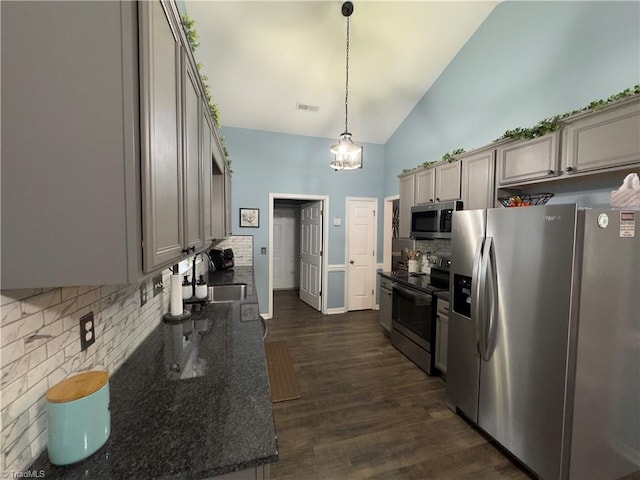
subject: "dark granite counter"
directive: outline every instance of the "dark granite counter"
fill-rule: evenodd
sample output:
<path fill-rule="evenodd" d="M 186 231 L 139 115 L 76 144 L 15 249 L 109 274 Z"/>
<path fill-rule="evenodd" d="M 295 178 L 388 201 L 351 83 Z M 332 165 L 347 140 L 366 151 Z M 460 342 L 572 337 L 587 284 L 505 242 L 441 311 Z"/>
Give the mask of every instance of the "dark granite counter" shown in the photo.
<path fill-rule="evenodd" d="M 210 304 L 193 313 L 191 319 L 177 324 L 160 324 L 110 379 L 111 434 L 106 444 L 86 460 L 64 467 L 51 465 L 46 450 L 29 469 L 45 471 L 46 478 L 83 479 L 201 479 L 278 461 L 278 453 L 263 338 L 252 267 L 237 267 L 231 271 L 213 272 L 209 284 L 247 283 L 247 298 L 241 302 Z"/>
<path fill-rule="evenodd" d="M 429 274 L 423 273 L 425 274 L 414 275 L 410 274 L 406 271 L 395 271 L 393 272 L 379 272 L 380 275 L 393 281 L 425 292 L 426 293 L 433 293 L 433 287 L 428 287 L 431 281 Z"/>
<path fill-rule="evenodd" d="M 448 302 L 450 302 L 450 292 L 447 290 L 442 290 L 444 291 L 440 291 L 436 292 L 436 297 L 440 298 L 447 301 Z"/>

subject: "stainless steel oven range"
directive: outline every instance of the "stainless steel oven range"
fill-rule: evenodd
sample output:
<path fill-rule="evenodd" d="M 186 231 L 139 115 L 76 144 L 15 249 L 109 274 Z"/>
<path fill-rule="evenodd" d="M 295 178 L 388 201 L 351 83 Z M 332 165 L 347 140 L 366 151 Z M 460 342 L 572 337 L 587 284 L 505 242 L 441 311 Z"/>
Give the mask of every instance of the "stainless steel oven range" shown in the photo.
<path fill-rule="evenodd" d="M 447 265 L 438 268 L 432 267 L 430 275 L 422 274 L 398 273 L 393 288 L 392 322 L 391 339 L 393 345 L 429 375 L 438 375 L 438 371 L 435 366 L 436 302 L 434 294 L 438 291 L 448 290 L 449 272 Z"/>

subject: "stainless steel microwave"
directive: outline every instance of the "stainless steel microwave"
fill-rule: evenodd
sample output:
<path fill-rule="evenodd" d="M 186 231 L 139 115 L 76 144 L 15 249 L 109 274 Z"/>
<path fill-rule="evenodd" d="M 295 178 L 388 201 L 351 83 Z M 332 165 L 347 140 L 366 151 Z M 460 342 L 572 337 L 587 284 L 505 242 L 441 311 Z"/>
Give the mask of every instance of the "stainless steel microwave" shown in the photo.
<path fill-rule="evenodd" d="M 463 206 L 462 201 L 452 201 L 450 202 L 444 202 L 413 206 L 411 209 L 411 237 L 417 239 L 451 239 L 452 212 L 458 210 L 462 210 Z"/>

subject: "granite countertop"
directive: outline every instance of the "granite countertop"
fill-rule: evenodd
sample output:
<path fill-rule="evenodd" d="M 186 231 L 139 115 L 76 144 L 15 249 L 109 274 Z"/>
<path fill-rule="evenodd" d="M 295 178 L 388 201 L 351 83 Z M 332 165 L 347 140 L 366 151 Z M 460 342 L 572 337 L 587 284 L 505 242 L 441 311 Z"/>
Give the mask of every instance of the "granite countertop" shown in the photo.
<path fill-rule="evenodd" d="M 426 293 L 433 293 L 433 288 L 429 287 L 430 281 L 430 274 L 416 275 L 418 276 L 410 275 L 406 270 L 399 270 L 401 271 L 383 272 L 379 272 L 380 275 L 391 280 L 425 292 Z"/>
<path fill-rule="evenodd" d="M 44 470 L 47 478 L 88 479 L 158 478 L 163 479 L 201 479 L 278 461 L 278 452 L 265 353 L 252 267 L 237 267 L 232 270 L 216 272 L 210 275 L 209 284 L 247 283 L 247 298 L 240 302 L 209 304 L 193 314 L 190 320 L 170 325 L 161 323 L 110 379 L 111 434 L 105 445 L 87 459 L 65 467 L 51 465 L 45 450 L 30 468 L 35 471 Z M 179 374 L 167 367 L 173 362 L 183 365 Z M 189 342 L 182 342 L 186 334 Z"/>

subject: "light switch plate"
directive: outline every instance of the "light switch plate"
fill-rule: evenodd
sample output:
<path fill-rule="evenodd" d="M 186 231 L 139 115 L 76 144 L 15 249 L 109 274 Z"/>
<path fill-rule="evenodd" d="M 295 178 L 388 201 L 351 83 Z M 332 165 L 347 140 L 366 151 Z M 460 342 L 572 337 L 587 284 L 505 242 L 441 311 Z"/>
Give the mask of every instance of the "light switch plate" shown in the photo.
<path fill-rule="evenodd" d="M 341 218 L 339 217 L 337 217 L 333 219 L 333 225 L 336 226 L 341 226 Z"/>

